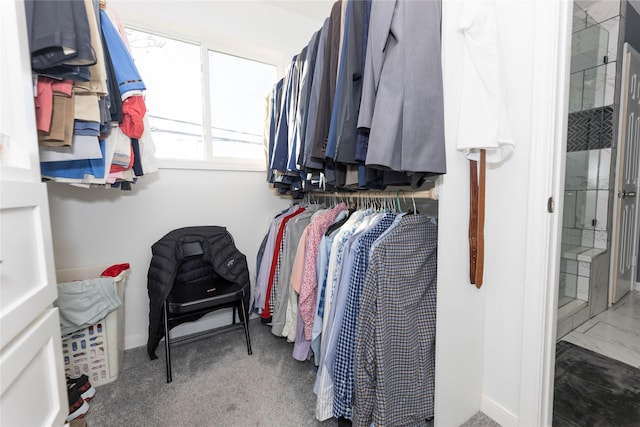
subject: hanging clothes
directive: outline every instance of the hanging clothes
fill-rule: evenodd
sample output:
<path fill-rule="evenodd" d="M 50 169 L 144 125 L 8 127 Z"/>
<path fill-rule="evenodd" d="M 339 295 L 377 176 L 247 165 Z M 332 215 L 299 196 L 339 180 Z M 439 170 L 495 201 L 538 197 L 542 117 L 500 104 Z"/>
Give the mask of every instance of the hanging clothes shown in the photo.
<path fill-rule="evenodd" d="M 300 361 L 312 359 L 318 368 L 314 390 L 317 396 L 315 412 L 318 420 L 340 417 L 353 420 L 355 425 L 424 425 L 433 415 L 434 358 L 437 232 L 435 220 L 419 213 L 403 214 L 369 208 L 348 210 L 337 205 L 283 225 L 275 221 L 271 226 L 280 229 L 283 237 L 269 249 L 270 265 L 274 271 L 271 296 L 260 302 L 273 321 L 271 332 L 294 343 L 292 357 Z M 343 0 L 334 2 L 329 17 L 292 61 L 270 96 L 265 135 L 269 166 L 267 179 L 282 193 L 301 198 L 301 192 L 341 188 L 384 188 L 389 185 L 420 187 L 426 177 L 445 173 L 444 114 L 440 51 L 441 2 Z M 415 391 L 411 385 L 410 372 L 419 372 Z"/>
<path fill-rule="evenodd" d="M 336 349 L 327 358 L 327 366 L 330 368 L 334 384 L 333 415 L 337 418 L 342 417 L 352 419 L 352 410 L 354 390 L 354 363 L 353 358 L 357 328 L 356 324 L 368 265 L 370 248 L 373 244 L 393 223 L 396 218 L 396 214 L 386 213 L 373 227 L 366 231 L 353 242 L 347 263 L 351 268 L 347 269 L 350 273 L 346 298 L 339 298 L 345 305 L 342 320 L 334 329 L 338 331 L 335 344 L 329 343 L 329 348 Z"/>
<path fill-rule="evenodd" d="M 311 348 L 313 352 L 316 365 L 319 365 L 320 343 L 320 336 L 322 333 L 322 319 L 324 314 L 326 294 L 327 294 L 326 288 L 328 271 L 332 246 L 334 240 L 340 231 L 340 227 L 346 223 L 348 211 L 341 211 L 320 241 L 317 263 L 317 276 L 318 284 L 314 323 L 312 334 Z"/>
<path fill-rule="evenodd" d="M 306 262 L 311 262 L 311 258 L 307 258 L 306 253 L 307 243 L 307 239 L 309 232 L 311 223 L 326 212 L 328 209 L 319 209 L 311 218 L 311 222 L 304 230 L 297 245 L 296 254 L 292 268 L 290 279 L 290 297 L 287 305 L 285 326 L 282 334 L 287 337 L 289 341 L 296 342 L 296 335 L 299 329 L 298 314 L 298 296 L 300 292 L 303 276 L 304 269 Z"/>
<path fill-rule="evenodd" d="M 91 41 L 85 1 L 64 0 L 49 2 L 26 0 L 25 6 L 31 55 L 31 65 L 33 70 L 47 74 L 65 74 L 65 77 L 72 80 L 81 79 L 88 81 L 89 73 L 87 66 L 95 64 L 97 59 Z"/>
<path fill-rule="evenodd" d="M 268 287 L 270 270 L 275 254 L 277 236 L 279 227 L 283 219 L 288 215 L 295 211 L 296 207 L 291 207 L 274 219 L 270 226 L 264 252 L 259 267 L 256 279 L 256 284 L 254 296 L 253 309 L 261 313 L 264 309 L 266 297 L 266 292 Z"/>
<path fill-rule="evenodd" d="M 317 160 L 324 161 L 326 152 L 328 136 L 336 85 L 339 48 L 341 9 L 341 0 L 338 0 L 333 4 L 329 18 L 327 40 L 325 45 L 323 65 L 317 115 L 311 154 Z"/>
<path fill-rule="evenodd" d="M 375 1 L 369 0 L 339 0 L 333 4 L 330 15 L 321 28 L 292 60 L 284 76 L 284 101 L 278 113 L 276 103 L 272 103 L 266 117 L 271 120 L 280 114 L 277 134 L 270 130 L 268 135 L 269 159 L 268 178 L 280 192 L 302 197 L 301 192 L 343 188 L 384 188 L 389 185 L 420 186 L 427 177 L 446 173 L 443 93 L 440 57 L 441 1 L 417 2 L 406 0 Z"/>
<path fill-rule="evenodd" d="M 444 118 L 440 45 L 441 3 L 436 1 L 421 2 L 399 1 L 372 2 L 361 107 L 357 126 L 370 129 L 366 164 L 398 171 L 422 172 L 433 174 L 445 174 Z"/>
<path fill-rule="evenodd" d="M 354 426 L 384 425 L 425 425 L 433 416 L 433 406 L 435 371 L 435 339 L 437 244 L 437 225 L 428 217 L 421 215 L 404 215 L 400 223 L 383 238 L 376 241 L 372 248 L 356 326 L 357 330 L 354 359 L 355 375 Z M 407 393 L 407 384 L 411 384 L 411 392 Z"/>
<path fill-rule="evenodd" d="M 344 294 L 349 285 L 347 280 L 352 270 L 352 257 L 347 256 L 344 260 L 346 264 L 340 267 L 339 280 L 334 281 L 331 287 L 327 287 L 327 292 L 322 323 L 321 350 L 318 374 L 314 386 L 314 391 L 318 396 L 316 404 L 316 417 L 321 420 L 328 419 L 333 415 L 334 385 L 332 370 L 333 353 L 337 350 L 335 346 L 335 340 L 339 331 L 344 311 Z M 377 223 L 382 218 L 373 216 L 373 221 L 363 223 L 353 234 L 353 238 L 343 242 L 349 252 L 353 241 L 357 239 L 358 235 Z"/>
<path fill-rule="evenodd" d="M 27 0 L 25 4 L 30 45 L 32 70 L 37 77 L 37 94 L 34 100 L 37 121 L 39 148 L 41 156 L 41 171 L 43 178 L 85 187 L 100 186 L 129 189 L 138 177 L 158 171 L 154 156 L 155 148 L 145 116 L 146 108 L 144 97 L 145 86 L 130 55 L 124 31 L 116 14 L 112 11 L 108 14 L 100 8 L 97 0 L 70 1 L 66 0 L 51 2 Z M 121 138 L 120 129 L 125 136 Z"/>
<path fill-rule="evenodd" d="M 282 218 L 282 220 L 279 225 L 275 242 L 275 250 L 269 271 L 269 276 L 267 281 L 267 285 L 265 293 L 265 297 L 264 308 L 262 314 L 262 319 L 270 323 L 273 310 L 273 303 L 271 299 L 271 294 L 274 289 L 273 285 L 275 280 L 277 282 L 281 256 L 281 251 L 285 227 L 289 220 L 305 211 L 305 207 L 298 207 L 296 210 Z"/>
<path fill-rule="evenodd" d="M 305 228 L 311 221 L 312 215 L 319 209 L 319 205 L 307 206 L 306 210 L 291 220 L 286 226 L 282 243 L 280 250 L 280 259 L 278 280 L 275 284 L 274 295 L 271 297 L 274 302 L 272 312 L 272 333 L 277 336 L 284 336 L 283 332 L 286 320 L 286 313 L 289 300 L 291 273 L 295 259 L 297 249 L 297 245 Z"/>
<path fill-rule="evenodd" d="M 278 243 L 267 249 L 267 237 L 261 262 L 276 267 L 270 296 L 276 300 L 270 307 L 266 298 L 260 310 L 269 310 L 273 321 L 270 331 L 277 336 L 284 336 L 293 343 L 292 357 L 299 361 L 313 360 L 318 367 L 314 389 L 317 396 L 315 414 L 318 420 L 323 421 L 333 417 L 351 419 L 356 425 L 420 425 L 433 417 L 434 370 L 435 364 L 435 309 L 437 250 L 437 225 L 434 219 L 422 214 L 401 214 L 369 207 L 348 210 L 343 202 L 325 210 L 317 204 L 304 203 L 287 210 L 274 218 L 270 230 L 281 230 L 282 236 Z M 408 390 L 404 386 L 414 373 L 418 371 L 419 377 Z M 311 283 L 312 295 L 306 287 Z M 310 326 L 312 335 L 306 335 Z"/>
<path fill-rule="evenodd" d="M 322 215 L 309 225 L 310 228 L 307 239 L 306 255 L 312 262 L 305 263 L 300 291 L 299 311 L 304 324 L 304 335 L 306 340 L 311 340 L 313 327 L 314 311 L 316 303 L 318 282 L 317 277 L 317 256 L 320 241 L 327 229 L 336 218 L 340 211 L 346 210 L 347 206 L 342 202 L 335 207 Z"/>
<path fill-rule="evenodd" d="M 472 102 L 461 103 L 460 124 L 457 135 L 457 149 L 463 152 L 465 156 L 471 160 L 479 160 L 480 149 L 486 150 L 486 162 L 491 163 L 499 163 L 509 156 L 515 147 L 515 142 L 508 117 L 508 109 L 503 60 L 500 49 L 500 39 L 497 30 L 495 4 L 491 1 L 465 3 L 459 26 L 464 35 L 464 60 L 462 83 L 462 91 Z"/>

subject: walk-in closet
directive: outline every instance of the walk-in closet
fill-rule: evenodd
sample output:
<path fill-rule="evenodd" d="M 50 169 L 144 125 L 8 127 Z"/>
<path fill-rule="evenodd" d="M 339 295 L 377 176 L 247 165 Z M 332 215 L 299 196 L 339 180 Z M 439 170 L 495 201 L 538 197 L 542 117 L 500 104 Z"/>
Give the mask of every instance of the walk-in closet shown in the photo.
<path fill-rule="evenodd" d="M 586 332 L 605 317 L 634 311 L 618 305 L 577 327 L 615 302 L 607 292 L 614 261 L 593 255 L 589 267 L 570 247 L 597 248 L 612 254 L 617 148 L 621 128 L 623 47 L 622 27 L 637 17 L 638 1 L 581 1 L 299 0 L 188 1 L 166 0 L 11 0 L 0 3 L 0 426 L 137 425 L 273 426 L 422 425 L 445 427 L 466 425 L 549 426 L 553 421 L 557 342 Z M 578 118 L 613 128 L 608 146 L 574 146 Z M 620 194 L 637 213 L 638 167 Z M 627 219 L 630 240 L 629 271 L 637 267 L 637 220 Z M 197 305 L 172 293 L 178 287 L 199 293 Z M 585 184 L 574 170 L 577 161 L 589 169 Z M 624 127 L 637 143 L 638 125 L 627 121 Z M 584 132 L 602 143 L 601 126 Z M 583 288 L 586 277 L 603 288 Z M 630 280 L 631 296 L 639 291 L 637 280 Z"/>

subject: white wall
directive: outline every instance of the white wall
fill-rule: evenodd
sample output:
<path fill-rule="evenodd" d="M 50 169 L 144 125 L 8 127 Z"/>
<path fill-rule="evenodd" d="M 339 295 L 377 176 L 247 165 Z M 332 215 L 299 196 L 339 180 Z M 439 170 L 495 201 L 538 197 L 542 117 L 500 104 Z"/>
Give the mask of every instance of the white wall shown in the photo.
<path fill-rule="evenodd" d="M 546 197 L 554 195 L 542 188 L 542 198 L 533 199 L 529 191 L 554 181 L 552 175 L 537 167 L 529 168 L 542 157 L 549 165 L 555 161 L 536 151 L 543 147 L 562 146 L 562 139 L 545 127 L 554 124 L 538 122 L 547 111 L 555 111 L 554 105 L 538 101 L 556 102 L 540 96 L 554 90 L 556 86 L 536 87 L 537 74 L 549 76 L 558 57 L 557 39 L 540 36 L 544 34 L 555 34 L 554 11 L 550 3 L 527 1 L 498 1 L 496 10 L 500 43 L 505 61 L 505 77 L 502 83 L 507 90 L 511 126 L 517 144 L 512 157 L 500 165 L 487 167 L 484 283 L 480 291 L 468 283 L 468 237 L 469 163 L 455 148 L 460 102 L 472 102 L 460 92 L 463 40 L 457 25 L 464 2 L 443 2 L 443 63 L 447 152 L 447 171 L 440 188 L 437 340 L 436 345 L 436 426 L 458 426 L 480 409 L 502 425 L 526 425 L 534 415 L 519 416 L 528 403 L 521 400 L 532 390 L 520 388 L 525 384 L 523 370 L 533 366 L 531 385 L 537 387 L 543 374 L 539 366 L 544 348 L 538 348 L 532 360 L 524 358 L 523 348 L 528 348 L 523 333 L 534 329 L 544 316 L 545 302 L 526 299 L 527 271 L 545 269 L 546 265 L 538 265 L 548 252 L 550 247 L 535 248 L 536 240 L 532 236 L 555 232 L 550 229 L 528 230 L 532 223 L 548 223 L 550 217 L 545 210 Z M 543 280 L 534 286 L 552 293 L 554 282 Z M 536 330 L 527 340 L 541 341 L 547 333 Z M 530 403 L 538 413 L 538 401 Z M 540 142 L 538 135 L 549 136 Z M 535 314 L 526 320 L 524 313 Z M 533 252 L 537 259 L 530 259 Z"/>
<path fill-rule="evenodd" d="M 526 47 L 532 43 L 532 20 L 513 19 L 531 14 L 533 7 L 529 2 L 514 5 L 503 1 L 497 11 L 505 60 L 505 73 L 512 128 L 517 145 L 512 157 L 503 164 L 487 168 L 486 199 L 484 284 L 480 290 L 469 284 L 468 261 L 468 236 L 469 162 L 455 147 L 459 110 L 463 95 L 460 91 L 462 63 L 463 37 L 456 29 L 462 4 L 448 2 L 444 9 L 446 18 L 443 24 L 443 53 L 446 103 L 447 173 L 443 180 L 439 209 L 438 328 L 437 347 L 447 347 L 447 352 L 439 351 L 437 361 L 438 401 L 452 403 L 459 399 L 472 405 L 461 405 L 458 411 L 437 406 L 436 414 L 447 414 L 445 419 L 437 418 L 438 425 L 459 425 L 484 406 L 493 404 L 512 414 L 517 414 L 519 402 L 522 291 L 527 210 L 527 196 L 525 191 L 528 181 L 528 156 L 531 85 L 526 83 L 531 79 L 532 57 Z"/>
<path fill-rule="evenodd" d="M 443 4 L 442 43 L 443 49 L 442 53 L 445 103 L 445 129 L 447 165 L 447 174 L 441 177 L 439 191 L 437 328 L 436 333 L 436 367 L 435 422 L 437 426 L 450 426 L 459 425 L 480 410 L 482 392 L 484 356 L 484 329 L 487 286 L 480 290 L 469 284 L 468 239 L 469 162 L 456 150 L 455 139 L 459 122 L 458 118 L 462 95 L 461 91 L 463 38 L 457 30 L 462 3 L 450 3 Z"/>
<path fill-rule="evenodd" d="M 497 10 L 503 51 L 505 59 L 505 74 L 511 125 L 517 145 L 512 158 L 500 167 L 489 168 L 487 180 L 486 220 L 485 239 L 487 245 L 485 275 L 485 283 L 487 295 L 484 350 L 483 410 L 487 412 L 505 411 L 516 419 L 519 410 L 522 315 L 525 275 L 526 234 L 528 214 L 532 207 L 528 206 L 529 161 L 532 84 L 533 79 L 534 59 L 528 47 L 534 44 L 534 20 L 521 18 L 536 15 L 533 2 L 502 2 Z"/>
<path fill-rule="evenodd" d="M 146 345 L 148 326 L 147 272 L 151 258 L 151 245 L 173 229 L 186 226 L 207 225 L 225 226 L 234 237 L 236 246 L 247 256 L 252 282 L 255 278 L 255 261 L 258 248 L 272 216 L 289 204 L 291 199 L 277 197 L 266 183 L 266 172 L 242 172 L 162 169 L 158 173 L 143 177 L 133 186 L 133 191 L 127 192 L 114 189 L 84 189 L 56 183 L 48 183 L 48 191 L 56 269 L 111 265 L 126 262 L 131 263 L 131 271 L 127 282 L 125 298 L 125 348 Z"/>

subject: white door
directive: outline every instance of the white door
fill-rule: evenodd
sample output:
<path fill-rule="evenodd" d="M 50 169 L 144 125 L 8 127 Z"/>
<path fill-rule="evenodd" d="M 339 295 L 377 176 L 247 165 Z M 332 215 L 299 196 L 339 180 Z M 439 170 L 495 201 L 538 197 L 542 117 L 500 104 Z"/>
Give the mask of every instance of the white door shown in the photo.
<path fill-rule="evenodd" d="M 62 355 L 58 309 L 51 306 L 57 295 L 46 186 L 40 180 L 33 97 L 24 5 L 22 0 L 0 2 L 0 422 L 1 426 L 63 426 L 68 410 Z"/>
<path fill-rule="evenodd" d="M 638 238 L 637 222 L 638 212 L 638 177 L 640 166 L 640 55 L 625 42 L 624 49 L 621 103 L 620 114 L 620 129 L 618 141 L 617 177 L 615 189 L 616 195 L 614 211 L 614 224 L 612 234 L 612 247 L 614 251 L 612 259 L 611 290 L 611 303 L 614 304 L 631 289 L 632 285 L 635 281 L 636 250 Z"/>

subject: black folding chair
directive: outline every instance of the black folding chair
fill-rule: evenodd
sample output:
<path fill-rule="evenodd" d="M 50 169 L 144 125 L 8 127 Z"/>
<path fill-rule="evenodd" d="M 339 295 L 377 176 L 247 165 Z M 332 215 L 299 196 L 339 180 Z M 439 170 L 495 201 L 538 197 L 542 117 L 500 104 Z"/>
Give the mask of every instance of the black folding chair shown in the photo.
<path fill-rule="evenodd" d="M 175 343 L 203 337 L 226 329 L 243 326 L 244 330 L 248 354 L 252 354 L 248 323 L 248 311 L 244 304 L 245 293 L 241 285 L 231 282 L 219 277 L 212 277 L 190 282 L 174 285 L 164 304 L 163 316 L 165 332 L 165 344 L 167 383 L 172 381 L 171 351 L 170 346 Z M 191 320 L 196 320 L 210 312 L 229 307 L 233 308 L 232 324 L 184 336 L 171 339 L 169 332 L 172 326 L 171 322 L 179 319 L 180 323 Z M 187 255 L 195 257 L 202 254 L 202 250 L 199 244 L 183 249 L 191 252 Z M 236 313 L 238 311 L 241 323 L 236 323 Z"/>

